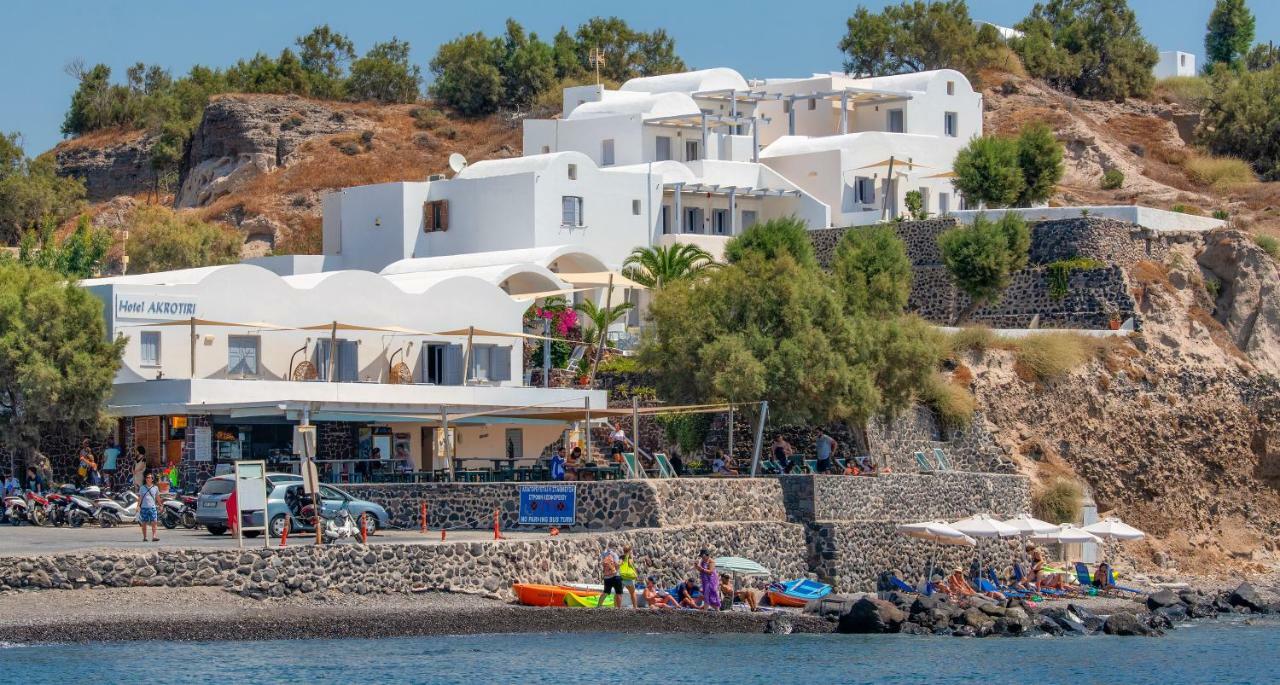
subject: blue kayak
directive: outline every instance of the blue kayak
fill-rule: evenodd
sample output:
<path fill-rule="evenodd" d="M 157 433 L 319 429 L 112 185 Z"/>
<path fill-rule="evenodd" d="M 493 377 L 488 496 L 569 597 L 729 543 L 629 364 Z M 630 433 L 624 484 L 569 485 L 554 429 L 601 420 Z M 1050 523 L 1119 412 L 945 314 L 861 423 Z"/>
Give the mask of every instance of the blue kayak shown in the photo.
<path fill-rule="evenodd" d="M 768 595 L 771 603 L 775 606 L 803 607 L 809 602 L 826 596 L 832 591 L 831 586 L 820 582 L 808 579 L 798 579 L 772 584 L 768 589 Z"/>

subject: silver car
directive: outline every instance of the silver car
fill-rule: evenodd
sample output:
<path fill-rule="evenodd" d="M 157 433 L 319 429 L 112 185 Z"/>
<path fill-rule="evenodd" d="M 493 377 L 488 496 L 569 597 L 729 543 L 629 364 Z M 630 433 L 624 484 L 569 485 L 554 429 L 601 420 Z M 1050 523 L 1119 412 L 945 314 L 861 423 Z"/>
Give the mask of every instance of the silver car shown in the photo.
<path fill-rule="evenodd" d="M 234 476 L 229 474 L 212 477 L 202 486 L 197 501 L 196 519 L 198 524 L 204 525 L 211 535 L 221 535 L 229 529 L 227 523 L 226 500 L 234 489 Z M 268 473 L 266 477 L 269 493 L 274 493 L 278 485 L 301 483 L 302 477 L 294 474 L 276 473 Z M 245 521 L 245 525 L 254 526 L 265 526 L 262 514 L 253 514 Z M 245 537 L 256 537 L 260 531 L 245 531 Z"/>

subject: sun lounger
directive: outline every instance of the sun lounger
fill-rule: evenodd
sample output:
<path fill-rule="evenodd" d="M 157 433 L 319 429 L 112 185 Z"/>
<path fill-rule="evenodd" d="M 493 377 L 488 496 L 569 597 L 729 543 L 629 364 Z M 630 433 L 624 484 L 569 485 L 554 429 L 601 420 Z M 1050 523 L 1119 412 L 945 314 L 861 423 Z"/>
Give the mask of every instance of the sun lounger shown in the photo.
<path fill-rule="evenodd" d="M 802 462 L 805 468 L 811 474 L 818 474 L 817 459 L 803 459 Z"/>
<path fill-rule="evenodd" d="M 623 452 L 622 456 L 629 472 L 629 477 L 634 478 L 644 478 L 647 476 L 640 465 L 634 452 Z"/>
<path fill-rule="evenodd" d="M 678 477 L 673 466 L 671 464 L 665 453 L 655 452 L 653 456 L 658 468 L 660 478 L 674 478 Z"/>
<path fill-rule="evenodd" d="M 1091 574 L 1087 566 L 1082 562 L 1075 562 L 1075 569 L 1078 583 L 1084 588 L 1094 588 Z M 1109 583 L 1106 587 L 1096 588 L 1101 591 L 1111 589 L 1138 594 L 1142 594 L 1142 591 L 1116 585 L 1113 569 L 1110 574 Z"/>
<path fill-rule="evenodd" d="M 935 469 L 932 464 L 928 461 L 923 452 L 917 451 L 913 453 L 919 469 L 923 472 L 933 472 Z"/>
<path fill-rule="evenodd" d="M 943 471 L 949 471 L 953 470 L 948 459 L 942 449 L 938 448 L 933 448 L 934 457 L 938 465 L 938 470 Z"/>
<path fill-rule="evenodd" d="M 1110 586 L 1116 589 L 1132 593 L 1141 594 L 1145 594 L 1140 590 L 1125 587 L 1117 585 L 1114 569 L 1109 569 L 1110 581 Z"/>

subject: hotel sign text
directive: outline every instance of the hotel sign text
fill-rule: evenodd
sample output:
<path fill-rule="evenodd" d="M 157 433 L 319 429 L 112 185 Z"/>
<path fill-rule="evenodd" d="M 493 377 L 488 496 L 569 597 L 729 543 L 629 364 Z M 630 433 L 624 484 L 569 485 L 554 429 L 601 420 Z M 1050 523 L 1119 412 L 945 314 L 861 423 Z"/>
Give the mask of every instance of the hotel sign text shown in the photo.
<path fill-rule="evenodd" d="M 164 297 L 149 295 L 117 294 L 114 299 L 114 319 L 177 320 L 191 318 L 197 316 L 197 305 L 194 298 L 170 296 Z"/>

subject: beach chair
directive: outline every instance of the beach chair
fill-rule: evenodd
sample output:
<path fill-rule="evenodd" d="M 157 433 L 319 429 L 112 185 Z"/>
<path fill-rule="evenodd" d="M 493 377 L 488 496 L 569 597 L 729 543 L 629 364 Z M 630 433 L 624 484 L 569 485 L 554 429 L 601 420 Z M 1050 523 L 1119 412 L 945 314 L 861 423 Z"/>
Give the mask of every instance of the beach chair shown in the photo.
<path fill-rule="evenodd" d="M 938 465 L 938 470 L 943 471 L 953 471 L 948 459 L 942 449 L 938 448 L 933 448 L 934 457 Z"/>
<path fill-rule="evenodd" d="M 767 473 L 781 473 L 781 466 L 771 459 L 762 459 L 760 462 L 760 469 Z"/>
<path fill-rule="evenodd" d="M 1138 594 L 1142 594 L 1144 593 L 1140 590 L 1125 587 L 1117 585 L 1114 569 L 1109 569 L 1110 581 L 1110 587 L 1123 591 Z"/>
<path fill-rule="evenodd" d="M 817 463 L 817 459 L 802 459 L 800 462 L 810 475 L 816 475 L 818 472 Z"/>
<path fill-rule="evenodd" d="M 653 456 L 658 466 L 659 474 L 660 478 L 674 478 L 678 477 L 666 454 L 657 451 Z"/>
<path fill-rule="evenodd" d="M 890 574 L 888 579 L 891 585 L 898 591 L 910 594 L 917 594 L 917 590 L 895 575 Z"/>
<path fill-rule="evenodd" d="M 917 451 L 913 453 L 919 469 L 923 472 L 934 472 L 935 470 L 932 464 L 928 461 L 923 452 Z"/>
<path fill-rule="evenodd" d="M 622 455 L 626 468 L 629 473 L 628 478 L 645 478 L 646 474 L 640 465 L 634 452 L 623 452 Z"/>

